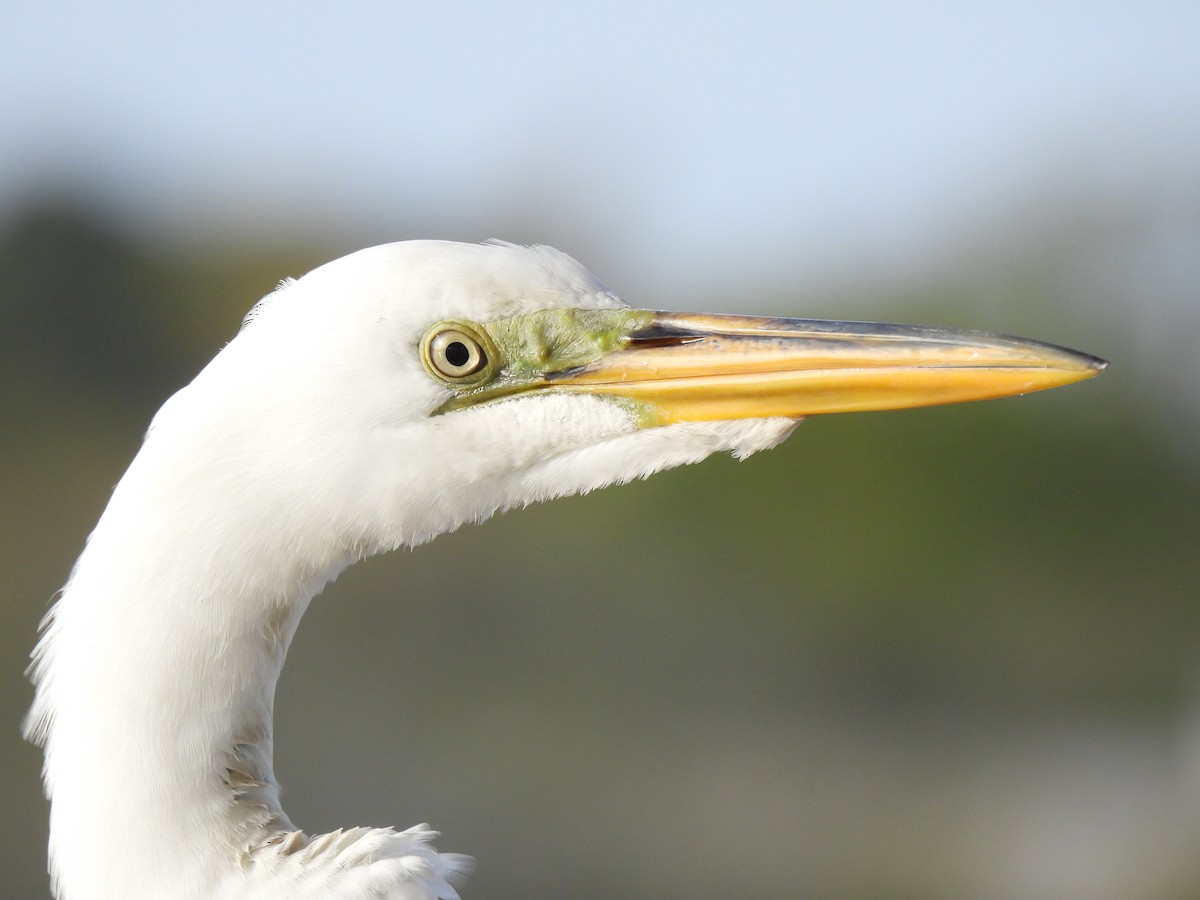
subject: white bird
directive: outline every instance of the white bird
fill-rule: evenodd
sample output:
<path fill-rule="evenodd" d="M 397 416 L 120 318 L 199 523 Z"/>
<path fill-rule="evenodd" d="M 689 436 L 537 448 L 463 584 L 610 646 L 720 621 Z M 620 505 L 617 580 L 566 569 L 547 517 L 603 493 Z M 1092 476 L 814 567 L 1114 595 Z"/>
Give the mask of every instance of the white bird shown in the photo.
<path fill-rule="evenodd" d="M 806 414 L 915 406 L 1021 393 L 1089 378 L 1105 365 L 1093 357 L 1035 342 L 936 328 L 665 313 L 629 308 L 570 257 L 547 247 L 409 241 L 362 250 L 286 282 L 252 309 L 237 337 L 160 410 L 46 620 L 29 672 L 37 690 L 24 733 L 45 749 L 44 784 L 51 803 L 49 857 L 54 893 L 62 900 L 202 898 L 454 898 L 471 859 L 434 850 L 430 829 L 355 828 L 312 837 L 297 829 L 282 810 L 272 768 L 272 711 L 275 686 L 291 639 L 312 597 L 351 562 L 402 546 L 413 546 L 504 509 L 626 481 L 727 450 L 741 457 L 779 443 Z"/>

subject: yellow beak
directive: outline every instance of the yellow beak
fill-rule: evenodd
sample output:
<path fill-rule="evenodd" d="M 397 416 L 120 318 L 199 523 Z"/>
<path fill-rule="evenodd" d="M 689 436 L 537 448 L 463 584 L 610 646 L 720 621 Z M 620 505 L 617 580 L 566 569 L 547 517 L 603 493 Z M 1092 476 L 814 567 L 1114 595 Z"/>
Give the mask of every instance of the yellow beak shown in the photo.
<path fill-rule="evenodd" d="M 1045 343 L 977 332 L 918 326 L 659 312 L 644 326 L 630 334 L 626 344 L 585 365 L 545 375 L 544 386 L 558 389 L 618 396 L 655 411 L 655 423 L 779 416 L 796 418 L 813 414 L 906 408 L 1016 395 L 1067 384 L 1098 374 L 1108 363 L 1095 357 Z"/>

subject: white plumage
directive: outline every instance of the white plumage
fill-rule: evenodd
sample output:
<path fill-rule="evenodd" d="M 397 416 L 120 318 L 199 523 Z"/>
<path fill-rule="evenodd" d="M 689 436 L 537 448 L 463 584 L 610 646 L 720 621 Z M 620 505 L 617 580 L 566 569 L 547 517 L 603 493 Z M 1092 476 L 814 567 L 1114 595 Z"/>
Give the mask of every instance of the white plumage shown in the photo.
<path fill-rule="evenodd" d="M 272 709 L 275 686 L 290 640 L 311 598 L 351 562 L 379 552 L 418 543 L 504 509 L 640 477 L 726 449 L 741 456 L 772 446 L 788 435 L 804 405 L 770 416 L 757 406 L 724 418 L 677 421 L 644 397 L 624 398 L 621 383 L 576 384 L 574 375 L 614 358 L 640 379 L 632 353 L 688 353 L 704 341 L 674 321 L 628 326 L 628 342 L 576 357 L 551 340 L 543 357 L 570 356 L 558 367 L 522 353 L 495 322 L 530 320 L 543 329 L 539 310 L 625 310 L 624 305 L 572 259 L 549 248 L 414 242 L 363 250 L 284 284 L 255 308 L 238 336 L 159 412 L 47 619 L 30 671 L 37 690 L 25 733 L 45 748 L 45 786 L 51 802 L 50 856 L 54 890 L 64 900 L 199 898 L 454 898 L 470 859 L 434 851 L 430 830 L 355 829 L 307 837 L 283 813 L 272 769 Z M 455 384 L 430 369 L 423 339 L 438 322 L 462 323 L 494 355 L 486 386 Z M 1057 377 L 992 393 L 1010 393 L 1086 377 L 1081 356 L 1048 359 L 1052 348 L 1024 343 L 1044 355 L 1031 369 L 1056 370 Z M 538 368 L 535 384 L 520 381 L 521 366 Z"/>

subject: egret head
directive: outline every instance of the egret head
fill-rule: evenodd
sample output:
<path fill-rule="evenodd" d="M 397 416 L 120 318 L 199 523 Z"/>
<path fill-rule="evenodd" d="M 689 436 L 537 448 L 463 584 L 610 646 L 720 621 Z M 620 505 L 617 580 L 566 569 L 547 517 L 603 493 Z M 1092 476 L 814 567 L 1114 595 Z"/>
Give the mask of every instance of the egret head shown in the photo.
<path fill-rule="evenodd" d="M 406 241 L 359 251 L 286 283 L 252 310 L 241 333 L 194 383 L 166 406 L 159 419 L 187 416 L 186 430 L 201 426 L 227 439 L 225 448 L 257 482 L 237 489 L 281 491 L 279 501 L 319 509 L 319 517 L 359 554 L 417 542 L 502 509 L 624 481 L 725 450 L 744 456 L 782 441 L 798 419 L 808 414 L 917 406 L 1023 393 L 1087 378 L 1104 364 L 1091 357 L 1036 342 L 936 328 L 668 313 L 629 308 L 572 258 L 547 247 Z"/>

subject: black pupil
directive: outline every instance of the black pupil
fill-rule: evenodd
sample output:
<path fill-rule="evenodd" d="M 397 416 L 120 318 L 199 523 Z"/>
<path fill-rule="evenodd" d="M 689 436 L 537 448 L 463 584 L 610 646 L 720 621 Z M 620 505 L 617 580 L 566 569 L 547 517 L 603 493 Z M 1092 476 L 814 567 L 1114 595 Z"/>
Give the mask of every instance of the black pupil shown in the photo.
<path fill-rule="evenodd" d="M 470 359 L 471 354 L 469 349 L 462 341 L 455 341 L 448 344 L 445 349 L 445 357 L 449 364 L 457 368 L 465 366 Z"/>

